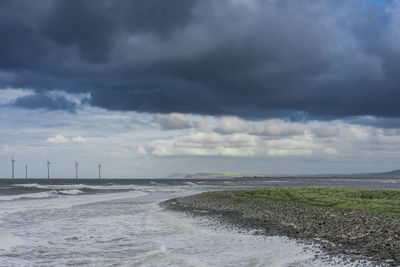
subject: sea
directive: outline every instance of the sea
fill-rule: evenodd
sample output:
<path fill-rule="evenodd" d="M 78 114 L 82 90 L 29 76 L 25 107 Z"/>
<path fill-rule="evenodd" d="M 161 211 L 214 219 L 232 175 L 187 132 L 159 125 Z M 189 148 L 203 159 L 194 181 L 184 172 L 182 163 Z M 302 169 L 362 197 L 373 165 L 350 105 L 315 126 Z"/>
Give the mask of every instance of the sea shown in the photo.
<path fill-rule="evenodd" d="M 358 266 L 368 266 L 368 262 L 350 262 L 340 258 L 325 257 L 319 247 L 278 236 L 270 237 L 242 231 L 219 223 L 213 219 L 205 217 L 193 217 L 182 212 L 174 212 L 160 208 L 159 203 L 172 198 L 190 195 L 208 191 L 276 187 L 328 186 L 400 189 L 400 179 L 367 179 L 304 177 L 270 178 L 205 179 L 191 180 L 179 179 L 82 179 L 77 180 L 59 179 L 0 179 L 0 266 Z"/>

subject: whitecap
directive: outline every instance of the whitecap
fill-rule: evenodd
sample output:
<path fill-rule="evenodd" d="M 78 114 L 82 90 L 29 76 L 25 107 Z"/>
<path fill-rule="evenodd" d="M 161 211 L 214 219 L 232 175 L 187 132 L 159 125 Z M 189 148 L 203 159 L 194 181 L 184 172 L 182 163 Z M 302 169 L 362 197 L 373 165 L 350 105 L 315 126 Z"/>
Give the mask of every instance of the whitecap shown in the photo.
<path fill-rule="evenodd" d="M 11 186 L 21 187 L 34 188 L 44 189 L 48 189 L 50 187 L 43 185 L 42 185 L 35 183 L 32 183 L 28 184 L 16 184 Z"/>
<path fill-rule="evenodd" d="M 83 191 L 76 189 L 70 189 L 68 190 L 62 190 L 58 192 L 59 194 L 74 195 L 85 193 Z"/>
<path fill-rule="evenodd" d="M 53 190 L 50 191 L 34 193 L 32 193 L 13 195 L 6 195 L 0 196 L 0 201 L 7 201 L 25 198 L 48 198 L 53 196 L 57 194 L 57 192 Z"/>

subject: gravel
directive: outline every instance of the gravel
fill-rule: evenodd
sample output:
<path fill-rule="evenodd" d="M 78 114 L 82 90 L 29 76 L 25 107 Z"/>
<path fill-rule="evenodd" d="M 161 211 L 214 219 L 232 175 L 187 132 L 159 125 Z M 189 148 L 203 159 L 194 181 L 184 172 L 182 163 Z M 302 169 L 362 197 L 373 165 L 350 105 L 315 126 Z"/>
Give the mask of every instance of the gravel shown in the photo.
<path fill-rule="evenodd" d="M 306 205 L 290 202 L 284 202 L 265 199 L 250 198 L 238 196 L 232 191 L 202 193 L 191 196 L 173 199 L 160 203 L 162 207 L 177 211 L 183 211 L 198 216 L 210 216 L 239 227 L 245 230 L 258 230 L 263 234 L 272 236 L 276 235 L 285 236 L 303 241 L 317 243 L 328 255 L 343 256 L 351 259 L 366 258 L 378 264 L 400 266 L 400 218 L 381 214 L 360 211 L 340 210 Z"/>

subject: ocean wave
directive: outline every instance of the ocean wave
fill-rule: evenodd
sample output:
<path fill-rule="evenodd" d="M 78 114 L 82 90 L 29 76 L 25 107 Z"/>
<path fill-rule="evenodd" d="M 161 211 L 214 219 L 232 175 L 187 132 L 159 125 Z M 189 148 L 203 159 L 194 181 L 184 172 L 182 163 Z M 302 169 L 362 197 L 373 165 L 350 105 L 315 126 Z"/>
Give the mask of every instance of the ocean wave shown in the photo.
<path fill-rule="evenodd" d="M 69 190 L 78 189 L 76 190 L 83 189 L 133 189 L 133 185 L 126 185 L 128 186 L 122 185 L 98 185 L 78 184 L 62 184 L 56 185 L 58 184 L 50 185 L 43 185 L 35 183 L 32 183 L 28 184 L 19 184 L 11 185 L 17 187 L 33 188 L 44 189 L 65 190 Z"/>
<path fill-rule="evenodd" d="M 137 186 L 133 185 L 99 185 L 79 184 L 67 184 L 65 185 L 48 185 L 48 188 L 58 190 L 71 190 L 75 189 L 80 190 L 88 189 L 99 190 L 123 190 L 136 189 Z"/>
<path fill-rule="evenodd" d="M 21 194 L 13 195 L 4 195 L 0 196 L 0 201 L 7 201 L 25 198 L 47 198 L 55 196 L 57 193 L 57 191 L 52 190 L 50 191 L 34 193 Z"/>
<path fill-rule="evenodd" d="M 137 186 L 135 185 L 86 185 L 86 187 L 84 188 L 99 190 L 123 190 L 136 189 Z"/>
<path fill-rule="evenodd" d="M 25 201 L 12 201 L 10 200 L 20 199 L 33 194 L 29 194 L 9 196 L 0 196 L 0 217 L 5 214 L 11 214 L 19 212 L 27 212 L 31 210 L 50 209 L 60 209 L 69 208 L 76 205 L 81 205 L 123 199 L 140 197 L 149 194 L 138 190 L 126 192 L 114 193 L 90 194 L 82 194 L 70 195 L 58 193 L 54 189 L 46 196 L 45 192 L 35 194 L 34 196 L 39 197 L 41 193 L 43 198 L 35 198 L 35 201 L 30 201 L 28 206 Z"/>
<path fill-rule="evenodd" d="M 48 185 L 49 188 L 59 190 L 67 190 L 78 189 L 76 190 L 82 189 L 86 189 L 91 187 L 89 185 L 81 184 L 65 184 L 63 185 Z"/>
<path fill-rule="evenodd" d="M 58 191 L 54 190 L 44 191 L 46 192 L 30 193 L 11 195 L 4 195 L 0 196 L 0 201 L 7 201 L 20 199 L 29 198 L 33 198 L 37 199 L 44 198 L 48 198 L 53 197 L 59 194 L 60 195 L 72 195 L 83 194 L 84 192 L 80 190 L 76 189 L 69 189 L 65 190 L 62 190 Z"/>
<path fill-rule="evenodd" d="M 33 198 L 37 199 L 54 197 L 58 195 L 79 195 L 83 194 L 88 190 L 130 190 L 132 193 L 132 190 L 136 191 L 137 190 L 142 191 L 138 186 L 132 185 L 98 185 L 76 184 L 52 185 L 43 185 L 35 183 L 28 184 L 16 184 L 11 186 L 19 187 L 39 189 L 46 189 L 49 191 L 35 192 L 15 192 L 18 194 L 10 195 L 0 195 L 0 201 L 9 201 L 13 200 L 29 198 Z"/>
<path fill-rule="evenodd" d="M 47 189 L 50 187 L 43 185 L 42 185 L 35 183 L 32 183 L 28 184 L 16 184 L 11 186 L 20 187 L 35 188 L 43 189 Z"/>
<path fill-rule="evenodd" d="M 187 185 L 192 186 L 197 186 L 197 184 L 192 182 L 186 182 L 183 184 Z"/>
<path fill-rule="evenodd" d="M 71 195 L 75 195 L 84 193 L 84 192 L 78 189 L 70 189 L 68 190 L 62 190 L 57 192 L 60 194 Z"/>

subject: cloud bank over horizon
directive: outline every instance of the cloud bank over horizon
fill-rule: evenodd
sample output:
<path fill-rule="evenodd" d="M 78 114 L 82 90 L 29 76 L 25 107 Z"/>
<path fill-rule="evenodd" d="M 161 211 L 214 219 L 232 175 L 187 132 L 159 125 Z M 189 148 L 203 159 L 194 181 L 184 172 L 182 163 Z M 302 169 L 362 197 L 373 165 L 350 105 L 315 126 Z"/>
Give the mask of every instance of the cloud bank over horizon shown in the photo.
<path fill-rule="evenodd" d="M 0 112 L 0 136 L 0 176 L 7 177 L 10 157 L 14 154 L 18 161 L 17 168 L 20 174 L 25 162 L 30 163 L 32 176 L 40 177 L 45 175 L 45 162 L 48 158 L 52 163 L 54 177 L 62 178 L 69 173 L 73 175 L 73 165 L 76 160 L 81 163 L 82 177 L 93 177 L 97 162 L 104 162 L 105 177 L 128 177 L 164 177 L 173 172 L 190 173 L 205 171 L 216 172 L 274 173 L 299 174 L 366 172 L 382 171 L 396 169 L 400 160 L 400 129 L 371 126 L 338 120 L 328 121 L 309 120 L 300 122 L 280 119 L 247 120 L 234 116 L 208 116 L 173 113 L 169 114 L 159 114 L 109 111 L 92 107 L 85 107 L 74 113 L 59 111 L 30 110 L 8 107 L 8 113 Z"/>

